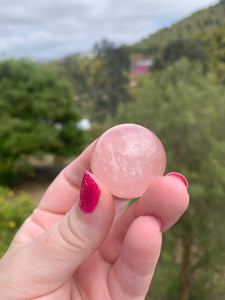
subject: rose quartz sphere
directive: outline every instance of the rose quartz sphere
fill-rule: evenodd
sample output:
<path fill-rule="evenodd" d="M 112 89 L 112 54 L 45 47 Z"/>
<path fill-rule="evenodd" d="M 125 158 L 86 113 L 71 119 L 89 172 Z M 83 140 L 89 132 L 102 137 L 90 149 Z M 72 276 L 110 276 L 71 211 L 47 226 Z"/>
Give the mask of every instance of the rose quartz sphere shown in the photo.
<path fill-rule="evenodd" d="M 91 167 L 94 174 L 107 188 L 114 196 L 127 199 L 130 198 L 135 198 L 143 195 L 151 179 L 160 176 L 162 176 L 165 170 L 166 162 L 165 152 L 162 144 L 155 134 L 146 128 L 135 124 L 121 124 L 108 130 L 98 139 L 93 152 L 91 162 Z"/>

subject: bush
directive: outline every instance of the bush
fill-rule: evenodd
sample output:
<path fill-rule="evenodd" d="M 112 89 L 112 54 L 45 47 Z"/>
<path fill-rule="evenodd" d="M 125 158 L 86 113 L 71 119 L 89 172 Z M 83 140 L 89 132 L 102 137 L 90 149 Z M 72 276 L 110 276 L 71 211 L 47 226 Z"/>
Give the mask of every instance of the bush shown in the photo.
<path fill-rule="evenodd" d="M 70 157 L 79 154 L 83 148 L 85 140 L 84 133 L 77 125 L 81 118 L 76 109 L 74 104 L 72 88 L 70 83 L 66 80 L 60 77 L 59 72 L 57 68 L 39 64 L 22 59 L 18 60 L 13 59 L 0 62 L 0 134 L 0 185 L 11 185 L 16 178 L 23 172 L 28 163 L 27 157 L 43 154 L 50 154 L 61 157 Z"/>
<path fill-rule="evenodd" d="M 1 258 L 9 246 L 12 239 L 15 234 L 21 226 L 24 221 L 31 213 L 34 208 L 34 205 L 29 198 L 28 194 L 22 194 L 16 197 L 14 196 L 14 192 L 9 189 L 5 187 L 0 186 L 0 256 Z"/>

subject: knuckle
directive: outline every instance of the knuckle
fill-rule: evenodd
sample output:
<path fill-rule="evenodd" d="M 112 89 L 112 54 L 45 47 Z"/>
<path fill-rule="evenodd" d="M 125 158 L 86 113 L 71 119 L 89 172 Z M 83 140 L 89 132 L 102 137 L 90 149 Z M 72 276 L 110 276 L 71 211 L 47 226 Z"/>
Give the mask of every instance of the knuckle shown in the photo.
<path fill-rule="evenodd" d="M 86 248 L 87 244 L 87 240 L 83 224 L 73 216 L 73 211 L 69 211 L 68 215 L 62 221 L 58 223 L 58 230 L 63 243 L 66 248 L 70 251 L 74 253 L 75 251 L 79 252 L 84 250 Z"/>

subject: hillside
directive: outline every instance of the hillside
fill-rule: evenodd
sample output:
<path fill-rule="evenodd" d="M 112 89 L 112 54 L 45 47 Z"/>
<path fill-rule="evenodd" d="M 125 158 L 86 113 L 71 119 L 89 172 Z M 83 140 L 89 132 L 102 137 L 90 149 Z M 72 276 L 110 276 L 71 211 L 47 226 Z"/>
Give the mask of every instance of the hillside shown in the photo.
<path fill-rule="evenodd" d="M 216 28 L 220 27 L 225 26 L 225 1 L 220 1 L 220 3 L 203 10 L 199 11 L 184 19 L 172 25 L 171 27 L 165 28 L 155 33 L 144 39 L 140 42 L 131 46 L 130 49 L 132 53 L 143 53 L 154 54 L 160 52 L 167 45 L 172 41 L 180 39 L 198 39 L 203 35 Z"/>

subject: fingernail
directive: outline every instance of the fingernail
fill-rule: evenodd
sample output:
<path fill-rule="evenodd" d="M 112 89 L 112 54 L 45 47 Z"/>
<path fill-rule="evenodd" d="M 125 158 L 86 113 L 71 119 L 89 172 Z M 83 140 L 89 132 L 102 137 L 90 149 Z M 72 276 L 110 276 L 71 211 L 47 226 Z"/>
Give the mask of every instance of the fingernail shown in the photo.
<path fill-rule="evenodd" d="M 100 193 L 100 189 L 98 185 L 92 177 L 90 173 L 86 171 L 83 178 L 80 191 L 80 199 L 79 206 L 82 212 L 86 213 L 90 213 L 94 210 L 97 205 Z"/>
<path fill-rule="evenodd" d="M 188 184 L 189 186 L 188 181 L 184 175 L 180 173 L 176 172 L 171 172 L 165 175 L 166 176 L 173 176 L 181 180 L 185 185 L 188 190 Z"/>
<path fill-rule="evenodd" d="M 162 222 L 159 216 L 155 214 L 151 214 L 148 216 L 153 217 L 158 221 L 160 229 L 161 232 L 162 230 Z"/>

